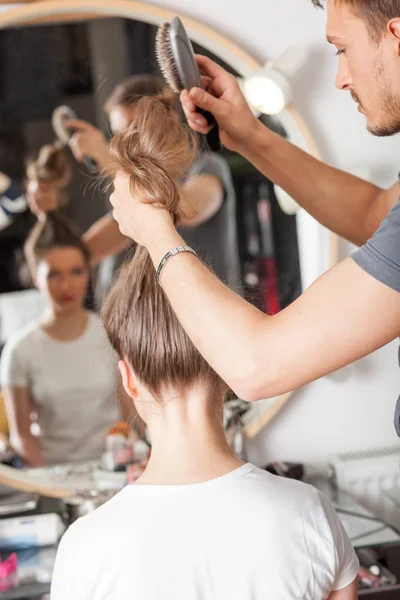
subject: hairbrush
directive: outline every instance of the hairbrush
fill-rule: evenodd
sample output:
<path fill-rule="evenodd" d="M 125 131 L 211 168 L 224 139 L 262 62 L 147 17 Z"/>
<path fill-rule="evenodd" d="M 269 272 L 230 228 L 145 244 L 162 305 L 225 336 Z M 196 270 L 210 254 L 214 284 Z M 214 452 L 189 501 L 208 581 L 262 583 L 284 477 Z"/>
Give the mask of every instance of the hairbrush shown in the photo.
<path fill-rule="evenodd" d="M 185 89 L 189 91 L 194 87 L 198 87 L 203 88 L 200 71 L 196 62 L 192 45 L 185 29 L 180 19 L 176 17 L 170 22 L 165 22 L 159 27 L 156 37 L 156 55 L 158 63 L 165 79 L 171 89 L 178 94 Z M 221 148 L 221 144 L 219 136 L 218 126 L 213 115 L 209 112 L 202 109 L 198 108 L 198 112 L 205 117 L 211 128 L 206 137 L 209 149 L 217 153 Z"/>
<path fill-rule="evenodd" d="M 69 107 L 64 105 L 56 108 L 53 113 L 52 118 L 52 127 L 59 141 L 65 146 L 69 145 L 71 139 L 75 132 L 73 129 L 66 127 L 65 122 L 69 120 L 76 120 L 78 115 Z M 89 157 L 85 157 L 83 162 L 90 173 L 94 173 L 98 171 L 97 165 L 95 161 Z"/>

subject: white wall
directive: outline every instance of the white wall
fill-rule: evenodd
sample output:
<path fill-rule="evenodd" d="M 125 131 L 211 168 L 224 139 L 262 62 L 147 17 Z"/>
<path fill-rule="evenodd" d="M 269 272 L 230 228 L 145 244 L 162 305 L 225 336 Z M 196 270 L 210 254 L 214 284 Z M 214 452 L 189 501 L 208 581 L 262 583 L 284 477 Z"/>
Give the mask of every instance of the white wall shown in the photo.
<path fill-rule="evenodd" d="M 376 139 L 366 131 L 364 117 L 358 113 L 350 95 L 336 90 L 334 86 L 336 64 L 335 49 L 325 42 L 325 12 L 314 8 L 309 0 L 226 0 L 204 0 L 195 4 L 192 0 L 176 0 L 162 3 L 197 17 L 225 33 L 265 60 L 278 57 L 288 45 L 304 45 L 312 55 L 307 72 L 296 87 L 294 100 L 316 138 L 325 159 L 336 166 L 351 170 L 364 165 L 370 170 L 374 183 L 388 185 L 395 181 L 400 165 L 400 150 L 397 139 Z M 397 366 L 397 341 L 382 350 L 335 375 L 320 380 L 296 393 L 281 414 L 250 445 L 250 459 L 260 464 L 277 459 L 325 462 L 332 453 L 384 446 L 399 443 L 393 428 L 393 411 L 400 389 L 399 372 Z"/>
<path fill-rule="evenodd" d="M 337 59 L 334 55 L 334 49 L 325 42 L 325 12 L 314 9 L 310 0 L 206 0 L 196 3 L 191 0 L 158 0 L 157 4 L 161 4 L 193 16 L 225 33 L 264 60 L 276 58 L 290 45 L 304 45 L 312 55 L 307 72 L 296 87 L 294 99 L 315 137 L 326 160 L 332 164 L 350 170 L 362 166 L 370 170 L 374 183 L 387 186 L 394 181 L 400 166 L 400 151 L 397 140 L 374 138 L 366 132 L 364 119 L 357 111 L 349 95 L 335 90 L 334 83 Z M 297 392 L 276 420 L 250 444 L 250 459 L 260 464 L 277 459 L 324 462 L 334 452 L 385 446 L 398 443 L 392 424 L 394 405 L 400 389 L 397 365 L 397 342 L 348 368 L 343 372 L 316 382 Z"/>

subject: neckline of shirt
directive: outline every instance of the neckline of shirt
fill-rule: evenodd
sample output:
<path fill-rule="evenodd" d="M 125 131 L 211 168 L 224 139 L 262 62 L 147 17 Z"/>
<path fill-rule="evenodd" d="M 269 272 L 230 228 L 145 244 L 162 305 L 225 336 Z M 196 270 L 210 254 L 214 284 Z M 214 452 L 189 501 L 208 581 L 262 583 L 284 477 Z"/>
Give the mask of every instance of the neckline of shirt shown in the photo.
<path fill-rule="evenodd" d="M 236 480 L 246 475 L 256 469 L 258 468 L 251 463 L 246 463 L 238 468 L 223 475 L 206 481 L 187 484 L 167 484 L 163 485 L 155 484 L 153 485 L 136 483 L 128 485 L 123 489 L 136 493 L 141 493 L 156 494 L 170 492 L 174 492 L 201 491 L 222 485 L 234 480 Z"/>

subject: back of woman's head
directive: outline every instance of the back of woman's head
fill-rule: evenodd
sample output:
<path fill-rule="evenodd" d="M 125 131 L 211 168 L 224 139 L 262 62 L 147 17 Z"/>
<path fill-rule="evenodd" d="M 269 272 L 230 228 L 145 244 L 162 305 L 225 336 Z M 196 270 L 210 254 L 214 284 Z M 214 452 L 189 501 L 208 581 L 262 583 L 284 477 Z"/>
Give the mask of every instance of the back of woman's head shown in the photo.
<path fill-rule="evenodd" d="M 105 104 L 104 109 L 109 115 L 113 109 L 122 107 L 130 109 L 136 105 L 141 98 L 146 97 L 152 97 L 157 99 L 170 109 L 177 109 L 178 105 L 177 100 L 175 95 L 166 84 L 162 78 L 154 74 L 138 74 L 125 79 L 117 85 Z"/>
<path fill-rule="evenodd" d="M 81 240 L 81 235 L 75 227 L 59 210 L 42 215 L 28 236 L 24 246 L 24 254 L 31 272 L 34 272 L 37 264 L 47 252 L 55 248 L 75 248 L 81 251 L 87 263 L 89 259 L 89 253 L 87 247 Z M 36 181 L 40 184 L 48 184 L 55 187 L 61 192 L 70 183 L 72 171 L 71 163 L 60 145 L 46 145 L 41 148 L 36 159 L 29 162 L 27 168 L 28 179 Z"/>
<path fill-rule="evenodd" d="M 59 144 L 49 144 L 41 148 L 36 159 L 29 161 L 27 167 L 27 176 L 29 180 L 34 180 L 42 184 L 49 184 L 61 191 L 68 186 L 71 180 L 72 174 L 72 166 L 70 161 L 62 148 Z"/>
<path fill-rule="evenodd" d="M 209 386 L 210 390 L 222 392 L 224 384 L 194 347 L 176 317 L 162 289 L 157 282 L 155 271 L 149 253 L 140 246 L 132 259 L 125 263 L 118 273 L 104 302 L 102 312 L 103 321 L 110 340 L 119 356 L 128 362 L 138 378 L 154 395 L 158 395 L 163 389 L 169 387 L 185 389 L 200 381 Z M 149 98 L 144 98 L 138 102 L 134 121 L 128 129 L 117 134 L 112 140 L 110 146 L 113 162 L 111 176 L 121 170 L 129 177 L 131 190 L 138 193 L 150 203 L 167 208 L 177 221 L 179 217 L 179 196 L 178 182 L 197 155 L 196 139 L 187 126 L 181 124 L 159 101 Z"/>
<path fill-rule="evenodd" d="M 89 264 L 89 250 L 81 239 L 81 235 L 70 220 L 58 211 L 47 214 L 41 219 L 35 225 L 28 236 L 24 246 L 24 252 L 31 274 L 34 274 L 38 263 L 42 260 L 49 251 L 58 248 L 75 248 L 81 252 L 87 264 Z"/>

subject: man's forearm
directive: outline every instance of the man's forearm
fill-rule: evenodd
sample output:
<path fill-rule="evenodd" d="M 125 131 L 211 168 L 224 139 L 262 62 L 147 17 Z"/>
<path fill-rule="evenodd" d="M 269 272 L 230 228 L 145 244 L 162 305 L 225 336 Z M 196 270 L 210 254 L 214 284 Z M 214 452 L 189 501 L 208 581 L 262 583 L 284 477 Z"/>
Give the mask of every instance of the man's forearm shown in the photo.
<path fill-rule="evenodd" d="M 259 123 L 253 135 L 249 137 L 249 145 L 240 152 L 258 169 L 270 179 L 281 187 L 320 223 L 344 238 L 358 245 L 365 243 L 377 228 L 389 209 L 383 207 L 383 212 L 374 210 L 374 203 L 380 201 L 381 189 L 372 184 L 347 173 L 333 168 L 321 162 L 289 142 L 279 135 L 272 132 Z M 376 217 L 368 218 L 372 211 Z"/>
<path fill-rule="evenodd" d="M 110 215 L 106 215 L 93 224 L 83 236 L 83 240 L 86 244 L 90 253 L 92 266 L 96 266 L 100 261 L 109 256 L 117 255 L 132 244 L 132 240 L 124 236 L 120 231 L 118 225 Z"/>
<path fill-rule="evenodd" d="M 187 252 L 169 260 L 161 274 L 161 283 L 181 324 L 187 332 L 193 343 L 222 378 L 238 395 L 246 399 L 250 379 L 259 361 L 257 339 L 260 332 L 260 327 L 269 317 L 235 294 L 218 280 L 200 260 Z M 175 247 L 186 244 L 174 229 L 154 238 L 149 251 L 156 269 L 165 253 Z M 267 358 L 268 346 L 263 354 Z"/>
<path fill-rule="evenodd" d="M 400 312 L 398 293 L 364 272 L 353 260 L 347 259 L 320 278 L 298 299 L 278 315 L 267 316 L 225 287 L 194 255 L 182 253 L 167 262 L 161 274 L 161 283 L 179 320 L 197 349 L 227 384 L 244 400 L 255 400 L 276 396 L 304 385 L 357 360 L 394 339 L 399 334 Z M 152 239 L 148 248 L 156 268 L 166 251 L 184 243 L 180 236 L 171 228 Z M 376 306 L 385 306 L 385 311 L 376 312 Z"/>

